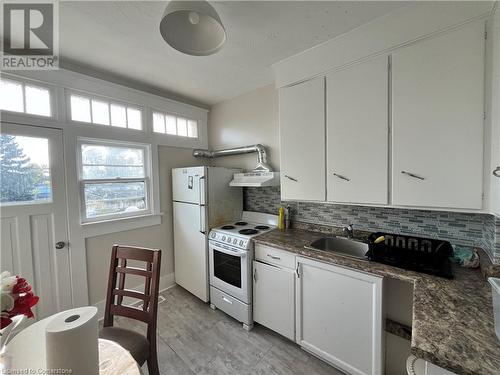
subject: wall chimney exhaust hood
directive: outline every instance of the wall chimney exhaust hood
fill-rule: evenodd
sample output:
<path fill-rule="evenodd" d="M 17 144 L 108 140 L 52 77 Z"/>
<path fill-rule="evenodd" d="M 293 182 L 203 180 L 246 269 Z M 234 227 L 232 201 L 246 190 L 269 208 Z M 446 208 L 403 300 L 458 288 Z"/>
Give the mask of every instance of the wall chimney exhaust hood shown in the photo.
<path fill-rule="evenodd" d="M 254 172 L 240 173 L 235 173 L 233 179 L 230 183 L 230 186 L 237 187 L 255 187 L 274 186 L 278 186 L 280 182 L 280 172 L 264 172 L 252 171 Z"/>
<path fill-rule="evenodd" d="M 192 155 L 196 157 L 215 158 L 224 156 L 237 155 L 251 153 L 257 153 L 258 158 L 258 162 L 255 168 L 251 172 L 241 173 L 235 173 L 233 179 L 230 183 L 230 186 L 239 187 L 252 187 L 275 186 L 279 185 L 280 181 L 280 176 L 279 172 L 273 172 L 267 162 L 267 153 L 265 147 L 260 144 L 255 144 L 257 145 L 246 146 L 235 148 L 215 151 L 201 150 L 194 150 Z"/>

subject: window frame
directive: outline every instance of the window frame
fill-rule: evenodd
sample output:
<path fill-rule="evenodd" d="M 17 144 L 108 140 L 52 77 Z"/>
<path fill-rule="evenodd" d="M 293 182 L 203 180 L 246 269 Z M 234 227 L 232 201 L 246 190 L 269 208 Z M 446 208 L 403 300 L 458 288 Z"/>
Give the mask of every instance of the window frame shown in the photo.
<path fill-rule="evenodd" d="M 168 111 L 152 107 L 151 106 L 150 111 L 150 117 L 149 121 L 151 129 L 150 130 L 152 134 L 161 136 L 172 137 L 179 139 L 198 141 L 200 140 L 200 120 L 197 118 L 173 111 Z M 196 131 L 197 137 L 189 137 L 188 135 L 184 136 L 183 135 L 166 133 L 154 132 L 154 114 L 158 113 L 164 116 L 165 120 L 167 116 L 174 116 L 176 119 L 176 132 L 177 130 L 177 119 L 182 118 L 186 120 L 186 125 L 190 121 L 196 122 Z"/>
<path fill-rule="evenodd" d="M 23 107 L 23 111 L 15 111 L 4 109 L 0 109 L 0 114 L 9 114 L 17 116 L 27 116 L 35 119 L 48 120 L 53 120 L 57 119 L 56 108 L 57 94 L 55 88 L 49 85 L 46 85 L 37 81 L 33 81 L 28 79 L 23 79 L 3 74 L 0 77 L 1 80 L 12 82 L 18 84 L 22 86 Z M 26 86 L 40 89 L 47 90 L 49 94 L 49 104 L 50 116 L 45 116 L 43 115 L 30 113 L 26 112 L 27 105 L 26 104 Z"/>
<path fill-rule="evenodd" d="M 77 145 L 76 166 L 78 181 L 80 216 L 80 221 L 82 225 L 115 221 L 137 217 L 142 217 L 152 215 L 154 211 L 153 190 L 152 155 L 151 145 L 142 143 L 90 138 L 77 137 Z M 82 149 L 82 145 L 95 145 L 113 147 L 131 148 L 142 149 L 144 152 L 144 172 L 145 176 L 140 178 L 118 178 L 96 179 L 83 179 Z M 92 218 L 88 218 L 86 214 L 85 187 L 86 184 L 106 183 L 127 183 L 129 182 L 144 182 L 145 186 L 145 196 L 146 208 L 142 210 L 126 213 L 121 213 L 102 215 Z"/>
<path fill-rule="evenodd" d="M 91 126 L 100 129 L 112 129 L 115 131 L 124 131 L 130 134 L 146 134 L 147 132 L 148 121 L 146 120 L 147 116 L 147 111 L 145 107 L 137 104 L 113 98 L 102 96 L 87 92 L 69 89 L 65 89 L 66 114 L 67 122 L 70 124 L 76 124 L 79 126 Z M 89 100 L 90 122 L 78 121 L 72 119 L 71 96 L 76 96 Z M 93 122 L 92 110 L 92 100 L 104 102 L 108 103 L 108 109 L 109 125 L 101 124 Z M 111 114 L 111 106 L 113 105 L 124 106 L 126 115 L 126 127 L 114 126 L 112 125 Z M 136 129 L 128 127 L 128 108 L 138 110 L 141 114 L 141 129 Z"/>

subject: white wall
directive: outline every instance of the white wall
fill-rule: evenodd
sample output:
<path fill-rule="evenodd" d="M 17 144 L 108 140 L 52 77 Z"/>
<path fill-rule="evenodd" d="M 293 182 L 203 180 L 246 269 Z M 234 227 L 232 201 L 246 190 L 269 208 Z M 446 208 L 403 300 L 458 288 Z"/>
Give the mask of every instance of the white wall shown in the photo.
<path fill-rule="evenodd" d="M 213 106 L 208 119 L 208 132 L 209 148 L 213 150 L 249 145 L 260 143 L 267 147 L 268 154 L 268 162 L 275 171 L 279 170 L 279 140 L 278 117 L 278 93 L 272 84 Z M 252 170 L 257 164 L 257 154 L 248 154 L 214 159 L 212 164 L 216 166 L 237 167 Z"/>
<path fill-rule="evenodd" d="M 153 226 L 89 238 L 86 239 L 89 300 L 90 304 L 95 304 L 105 300 L 111 250 L 112 244 L 135 245 L 145 247 L 158 248 L 162 249 L 162 257 L 161 276 L 173 282 L 174 265 L 173 244 L 172 202 L 171 181 L 171 169 L 178 167 L 202 165 L 203 160 L 195 159 L 192 155 L 192 149 L 188 149 L 159 146 L 159 169 L 161 209 L 163 213 L 162 221 L 160 225 Z M 144 278 L 135 278 L 127 284 L 127 288 L 135 287 L 144 283 Z"/>
<path fill-rule="evenodd" d="M 490 24 L 490 36 L 489 45 L 491 49 L 491 72 L 491 86 L 490 91 L 491 99 L 489 103 L 490 109 L 489 114 L 492 127 L 492 134 L 491 163 L 486 175 L 491 179 L 490 190 L 490 206 L 492 211 L 500 217 L 500 178 L 492 176 L 492 171 L 498 166 L 500 166 L 500 9 L 496 9 L 495 17 Z"/>

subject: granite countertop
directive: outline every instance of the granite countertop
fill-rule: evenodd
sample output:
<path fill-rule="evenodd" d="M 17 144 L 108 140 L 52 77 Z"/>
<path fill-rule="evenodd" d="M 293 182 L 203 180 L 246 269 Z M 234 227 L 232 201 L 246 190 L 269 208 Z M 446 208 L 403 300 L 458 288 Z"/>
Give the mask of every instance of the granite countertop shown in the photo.
<path fill-rule="evenodd" d="M 274 230 L 254 238 L 254 242 L 292 252 L 298 255 L 367 272 L 385 277 L 389 277 L 413 283 L 414 287 L 413 300 L 413 316 L 411 346 L 411 352 L 418 357 L 461 375 L 500 375 L 500 340 L 495 336 L 491 289 L 479 270 L 466 269 L 458 266 L 454 267 L 455 278 L 451 280 L 398 268 L 383 264 L 339 256 L 334 253 L 303 248 L 316 239 L 325 237 L 325 233 L 311 231 L 300 229 L 290 229 L 285 231 Z"/>

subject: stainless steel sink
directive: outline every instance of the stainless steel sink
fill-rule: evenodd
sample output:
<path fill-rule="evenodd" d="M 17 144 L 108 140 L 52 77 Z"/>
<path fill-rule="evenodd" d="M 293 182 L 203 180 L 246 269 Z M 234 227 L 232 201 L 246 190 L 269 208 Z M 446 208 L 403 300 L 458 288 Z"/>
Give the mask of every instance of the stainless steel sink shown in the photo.
<path fill-rule="evenodd" d="M 366 243 L 343 237 L 326 237 L 315 240 L 308 247 L 307 245 L 304 247 L 324 251 L 333 252 L 339 255 L 354 258 L 366 260 L 368 259 L 366 255 L 369 249 L 368 243 Z"/>

